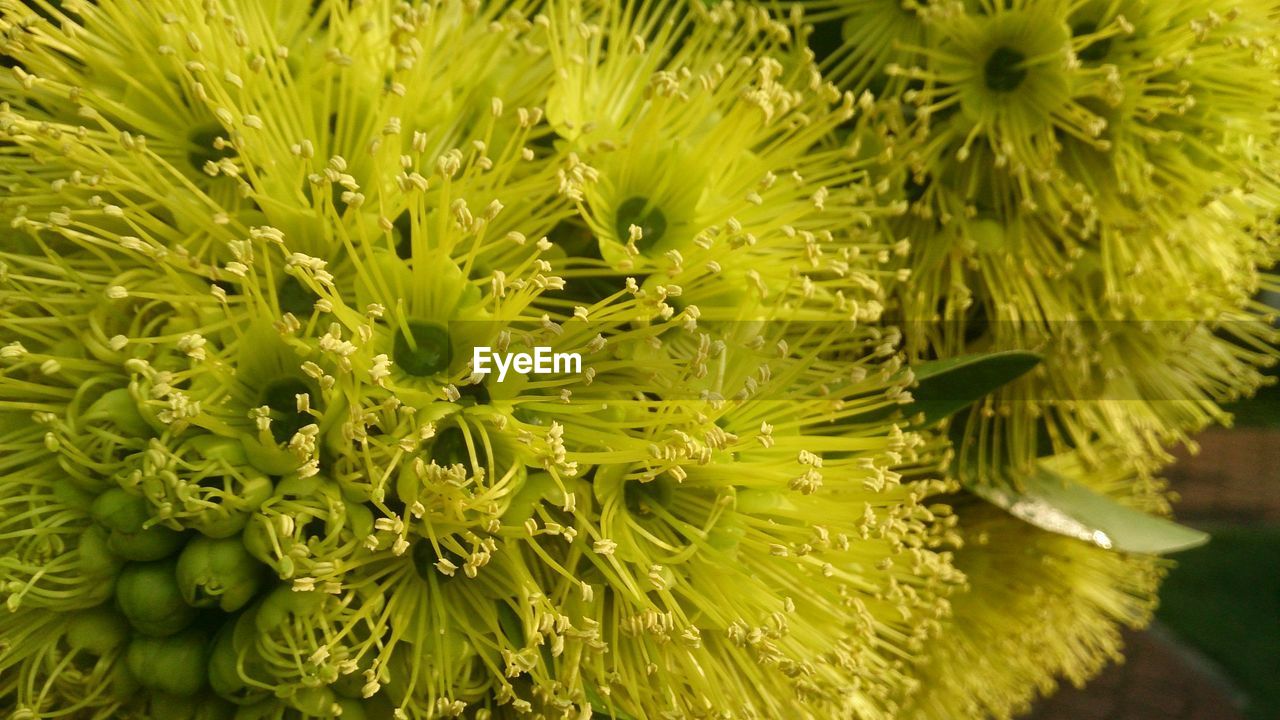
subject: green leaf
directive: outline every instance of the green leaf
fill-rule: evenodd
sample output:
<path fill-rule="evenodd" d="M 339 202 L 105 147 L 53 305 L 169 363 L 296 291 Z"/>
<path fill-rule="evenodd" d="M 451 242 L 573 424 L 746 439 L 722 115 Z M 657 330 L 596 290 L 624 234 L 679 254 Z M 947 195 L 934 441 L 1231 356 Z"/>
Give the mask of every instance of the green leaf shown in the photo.
<path fill-rule="evenodd" d="M 911 366 L 918 384 L 911 390 L 913 402 L 906 410 L 913 414 L 924 412 L 925 424 L 933 424 L 967 407 L 983 397 L 1027 373 L 1043 361 L 1040 355 L 1026 351 L 1004 351 L 995 353 L 963 356 L 921 363 Z"/>
<path fill-rule="evenodd" d="M 1209 540 L 1208 534 L 1126 506 L 1041 466 L 1036 473 L 1021 479 L 1022 491 L 1003 486 L 970 486 L 971 491 L 1022 520 L 1041 529 L 1086 541 L 1102 548 L 1125 552 L 1157 555 L 1176 552 L 1200 546 Z"/>

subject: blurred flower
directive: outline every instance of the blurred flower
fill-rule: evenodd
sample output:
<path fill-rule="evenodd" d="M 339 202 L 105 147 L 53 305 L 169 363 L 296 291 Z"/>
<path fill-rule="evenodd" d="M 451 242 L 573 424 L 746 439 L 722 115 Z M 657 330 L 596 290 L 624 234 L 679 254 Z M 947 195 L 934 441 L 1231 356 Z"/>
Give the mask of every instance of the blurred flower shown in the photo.
<path fill-rule="evenodd" d="M 1155 557 L 1114 552 L 1071 537 L 1042 530 L 972 496 L 951 503 L 957 515 L 955 565 L 967 575 L 966 587 L 951 599 L 952 613 L 938 639 L 927 646 L 926 659 L 919 665 L 919 685 L 907 701 L 905 716 L 925 718 L 986 717 L 1007 719 L 1028 711 L 1033 700 L 1054 691 L 1061 678 L 1081 687 L 1108 663 L 1121 660 L 1121 629 L 1145 627 L 1156 607 L 1156 591 L 1169 562 Z M 1053 471 L 1140 510 L 1168 514 L 1158 484 L 1117 458 L 1100 467 L 1085 466 L 1077 456 L 1065 454 L 1042 461 Z"/>
<path fill-rule="evenodd" d="M 990 422 L 975 424 L 1000 450 L 986 461 L 1008 464 L 1013 478 L 1042 453 L 1120 445 L 1160 463 L 1164 447 L 1225 416 L 1220 405 L 1258 388 L 1277 338 L 1252 296 L 1276 281 L 1264 272 L 1276 262 L 1274 163 L 1276 131 L 1274 114 L 1256 109 L 1275 105 L 1279 89 L 1269 3 L 1249 3 L 1218 13 L 1212 3 L 1190 0 L 1167 3 L 935 3 L 916 11 L 926 30 L 921 40 L 898 43 L 916 59 L 885 70 L 909 82 L 878 100 L 879 121 L 859 123 L 857 131 L 897 197 L 911 205 L 905 217 L 887 220 L 890 233 L 911 245 L 903 263 L 911 276 L 889 307 L 900 314 L 912 357 L 926 358 L 1016 348 L 1045 353 L 1044 367 L 998 396 Z"/>

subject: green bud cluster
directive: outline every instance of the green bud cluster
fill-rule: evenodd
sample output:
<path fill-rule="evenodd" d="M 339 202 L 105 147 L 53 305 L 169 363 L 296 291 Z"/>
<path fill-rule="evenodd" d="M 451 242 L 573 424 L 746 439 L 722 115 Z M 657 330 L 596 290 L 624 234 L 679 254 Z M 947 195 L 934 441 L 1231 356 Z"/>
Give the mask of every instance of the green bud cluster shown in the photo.
<path fill-rule="evenodd" d="M 238 508 L 220 508 L 199 515 L 178 529 L 165 522 L 151 502 L 134 488 L 110 487 L 93 496 L 78 488 L 74 494 L 92 522 L 82 531 L 77 548 L 79 569 L 111 594 L 104 603 L 73 615 L 64 635 L 68 647 L 85 656 L 111 660 L 112 685 L 124 700 L 130 687 L 148 691 L 152 709 L 164 708 L 165 717 L 233 718 L 235 706 L 220 695 L 240 699 L 220 678 L 226 677 L 226 654 L 218 655 L 215 640 L 221 631 L 227 638 L 239 624 L 254 628 L 252 618 L 242 619 L 240 611 L 268 591 L 270 568 L 253 557 L 240 536 L 251 512 L 270 496 L 275 484 L 265 475 L 251 475 L 236 498 Z M 153 428 L 141 421 L 136 403 L 127 391 L 115 390 L 98 399 L 84 417 L 108 421 L 115 430 L 127 436 L 153 436 Z M 205 437 L 198 442 L 201 458 L 244 464 L 244 454 L 235 441 Z M 144 493 L 152 476 L 140 483 Z M 211 666 L 213 656 L 224 664 Z"/>

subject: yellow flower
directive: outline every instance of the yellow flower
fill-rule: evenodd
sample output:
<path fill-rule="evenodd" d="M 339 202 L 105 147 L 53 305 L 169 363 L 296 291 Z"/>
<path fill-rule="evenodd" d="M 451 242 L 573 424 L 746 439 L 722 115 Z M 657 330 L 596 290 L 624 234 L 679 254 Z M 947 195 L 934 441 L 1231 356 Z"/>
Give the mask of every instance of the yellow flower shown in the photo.
<path fill-rule="evenodd" d="M 904 400 L 898 332 L 877 326 L 896 245 L 867 228 L 898 209 L 882 202 L 854 148 L 827 148 L 823 137 L 853 114 L 853 99 L 822 82 L 810 63 L 793 64 L 786 31 L 758 10 L 715 7 L 666 22 L 660 5 L 631 10 L 565 0 L 544 6 L 452 2 L 147 4 L 103 0 L 46 10 L 57 24 L 10 3 L 0 7 L 11 72 L 0 79 L 0 218 L 16 239 L 0 251 L 0 565 L 4 570 L 0 696 L 21 713 L 158 718 L 170 705 L 271 718 L 633 714 L 892 718 L 913 656 L 936 625 L 957 576 L 940 553 L 947 512 L 927 501 L 947 485 L 920 479 L 941 446 L 882 419 Z M 579 352 L 584 369 L 499 380 L 478 372 L 471 350 Z"/>
<path fill-rule="evenodd" d="M 999 395 L 985 420 L 972 424 L 973 447 L 994 453 L 981 462 L 1008 462 L 1023 470 L 1040 453 L 1110 442 L 1158 461 L 1167 445 L 1224 416 L 1221 404 L 1258 388 L 1261 368 L 1273 362 L 1275 338 L 1252 295 L 1270 279 L 1259 273 L 1278 259 L 1274 228 L 1275 115 L 1255 108 L 1273 105 L 1279 89 L 1268 5 L 1250 2 L 1220 14 L 1209 3 L 1188 0 L 1168 3 L 943 3 L 919 12 L 928 29 L 915 64 L 896 71 L 917 83 L 880 102 L 880 123 L 867 125 L 883 163 L 881 173 L 911 209 L 889 227 L 912 247 L 903 265 L 910 275 L 889 306 L 902 319 L 911 356 L 925 358 L 1016 348 L 1045 353 L 1043 368 Z"/>
<path fill-rule="evenodd" d="M 755 302 L 789 302 L 791 311 L 818 319 L 875 321 L 881 306 L 876 292 L 869 303 L 855 304 L 841 292 L 851 281 L 876 290 L 897 276 L 883 267 L 897 247 L 867 228 L 882 218 L 901 212 L 901 207 L 879 202 L 864 162 L 855 162 L 856 147 L 825 147 L 824 137 L 855 114 L 853 97 L 824 82 L 812 62 L 795 59 L 786 27 L 750 6 L 741 16 L 722 7 L 706 11 L 706 18 L 666 17 L 659 9 L 639 8 L 635 14 L 605 5 L 592 13 L 575 14 L 575 5 L 555 6 L 568 15 L 550 28 L 578 27 L 574 32 L 550 34 L 555 79 L 548 96 L 548 117 L 571 161 L 562 181 L 582 218 L 569 218 L 552 237 L 570 252 L 564 268 L 568 296 L 588 301 L 621 291 L 628 276 L 679 310 L 694 305 L 707 319 L 738 318 Z M 625 46 L 616 46 L 617 38 L 630 38 Z"/>

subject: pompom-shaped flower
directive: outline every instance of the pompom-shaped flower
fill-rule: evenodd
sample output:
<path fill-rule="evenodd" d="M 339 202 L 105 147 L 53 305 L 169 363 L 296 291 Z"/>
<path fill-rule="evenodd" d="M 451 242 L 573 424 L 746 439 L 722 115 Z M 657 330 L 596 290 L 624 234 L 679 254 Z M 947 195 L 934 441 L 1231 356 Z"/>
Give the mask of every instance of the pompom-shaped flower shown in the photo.
<path fill-rule="evenodd" d="M 644 293 L 679 309 L 694 305 L 705 319 L 756 319 L 749 309 L 759 301 L 785 304 L 790 318 L 876 321 L 882 308 L 883 287 L 896 279 L 896 270 L 885 266 L 902 247 L 869 230 L 878 219 L 902 210 L 879 199 L 865 161 L 856 162 L 853 147 L 827 147 L 829 133 L 855 115 L 853 96 L 825 82 L 808 59 L 795 62 L 787 28 L 749 5 L 743 18 L 726 6 L 710 10 L 695 31 L 687 27 L 694 19 L 641 10 L 636 18 L 605 7 L 586 17 L 570 6 L 558 27 L 582 26 L 579 31 L 553 34 L 551 48 L 556 70 L 548 101 L 548 117 L 573 161 L 564 181 L 581 217 L 566 219 L 551 237 L 578 256 L 563 270 L 570 298 L 587 299 L 622 289 L 625 277 L 635 277 Z M 852 283 L 865 298 L 858 302 L 845 290 Z M 655 37 L 646 41 L 643 29 L 655 24 Z M 618 37 L 631 38 L 625 47 L 614 47 Z"/>
<path fill-rule="evenodd" d="M 1004 393 L 987 419 L 973 425 L 982 446 L 999 449 L 983 461 L 1007 466 L 1010 477 L 1026 471 L 1038 453 L 1119 446 L 1159 461 L 1164 446 L 1223 416 L 1220 404 L 1258 388 L 1261 367 L 1273 362 L 1275 335 L 1252 295 L 1275 281 L 1259 271 L 1275 263 L 1275 114 L 1267 110 L 1280 100 L 1270 5 L 1250 2 L 1219 13 L 1213 3 L 1191 1 L 1164 3 L 933 3 L 916 11 L 926 31 L 913 46 L 913 61 L 886 70 L 910 81 L 880 98 L 880 121 L 859 126 L 910 211 L 890 224 L 892 234 L 910 243 L 910 277 L 896 301 L 913 355 L 926 358 L 1016 348 L 1044 353 L 1044 367 Z"/>
<path fill-rule="evenodd" d="M 4 567 L 0 699 L 20 716 L 150 717 L 763 716 L 892 718 L 911 685 L 908 663 L 935 629 L 958 577 L 938 547 L 953 520 L 928 498 L 951 488 L 916 478 L 940 447 L 883 419 L 904 397 L 898 332 L 876 327 L 895 246 L 865 227 L 885 209 L 848 149 L 828 149 L 822 137 L 855 112 L 851 98 L 823 82 L 811 64 L 782 63 L 790 37 L 762 13 L 721 8 L 666 22 L 658 11 L 563 1 L 536 15 L 503 3 L 101 2 L 0 10 L 12 72 L 0 80 L 0 216 L 9 230 L 0 263 L 0 567 Z M 577 354 L 582 368 L 485 375 L 479 349 Z"/>
<path fill-rule="evenodd" d="M 911 279 L 897 286 L 889 308 L 900 312 L 911 357 L 928 360 L 1011 349 L 1033 350 L 1043 357 L 1038 369 L 981 402 L 955 425 L 957 459 L 948 472 L 979 492 L 1021 487 L 1047 466 L 1122 502 L 1159 514 L 1167 510 L 1148 475 L 1167 459 L 1166 447 L 1209 423 L 1229 421 L 1221 405 L 1258 388 L 1277 353 L 1273 311 L 1260 306 L 1254 296 L 1276 284 L 1275 183 L 1277 79 L 1273 2 L 1222 7 L 1210 2 L 943 2 L 901 4 L 858 2 L 803 4 L 820 24 L 844 19 L 844 41 L 822 62 L 845 88 L 876 92 L 874 111 L 846 129 L 880 165 L 872 170 L 910 210 L 887 222 L 889 234 L 911 245 L 903 263 Z M 1078 684 L 1117 653 L 1118 625 L 1147 622 L 1162 561 L 1118 553 L 1033 527 L 963 495 L 953 500 L 964 545 L 954 557 L 970 588 L 952 599 L 954 618 L 918 666 L 922 691 L 910 697 L 903 714 L 912 717 L 1009 717 L 1064 677 Z M 869 78 L 850 68 L 867 68 L 888 78 Z"/>

